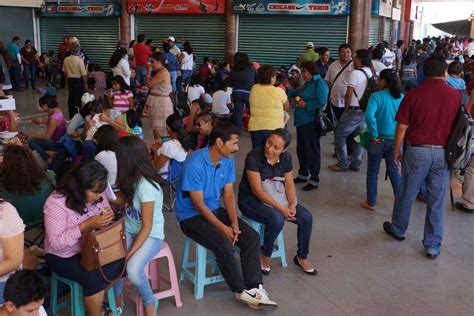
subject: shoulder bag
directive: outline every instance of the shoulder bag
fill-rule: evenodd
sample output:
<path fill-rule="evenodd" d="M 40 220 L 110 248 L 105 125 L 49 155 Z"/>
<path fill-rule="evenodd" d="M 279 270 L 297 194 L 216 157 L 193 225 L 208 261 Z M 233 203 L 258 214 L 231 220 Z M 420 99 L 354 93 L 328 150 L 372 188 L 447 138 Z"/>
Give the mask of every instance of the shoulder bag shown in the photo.
<path fill-rule="evenodd" d="M 86 231 L 82 234 L 81 253 L 80 265 L 87 271 L 92 271 L 97 269 L 103 278 L 110 283 L 114 283 L 121 279 L 125 271 L 126 265 L 125 261 L 122 271 L 115 279 L 111 280 L 106 276 L 103 270 L 103 266 L 122 259 L 126 259 L 127 255 L 125 228 L 124 220 L 123 217 L 106 227 L 99 229 Z"/>
<path fill-rule="evenodd" d="M 262 183 L 262 189 L 267 193 L 277 202 L 281 205 L 287 208 L 289 204 L 286 196 L 286 192 L 284 182 L 284 178 L 280 177 L 275 177 L 272 179 L 268 179 L 264 181 L 260 182 Z"/>

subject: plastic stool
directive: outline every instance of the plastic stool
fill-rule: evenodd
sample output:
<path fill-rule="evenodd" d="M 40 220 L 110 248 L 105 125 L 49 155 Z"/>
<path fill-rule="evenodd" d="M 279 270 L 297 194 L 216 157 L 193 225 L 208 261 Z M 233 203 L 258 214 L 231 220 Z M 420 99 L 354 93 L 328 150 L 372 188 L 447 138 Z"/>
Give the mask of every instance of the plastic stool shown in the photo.
<path fill-rule="evenodd" d="M 71 315 L 78 316 L 86 316 L 85 307 L 83 303 L 83 289 L 81 285 L 76 282 L 63 277 L 59 276 L 53 272 L 51 282 L 51 297 L 50 306 L 51 314 L 54 316 L 58 315 L 58 311 L 65 308 L 69 306 L 71 307 Z M 70 294 L 71 298 L 65 302 L 58 304 L 58 283 L 60 282 L 67 285 L 70 287 L 71 292 Z M 109 306 L 114 316 L 119 316 L 117 309 L 113 287 L 111 287 L 107 292 Z"/>
<path fill-rule="evenodd" d="M 282 267 L 287 267 L 286 255 L 284 241 L 283 232 L 283 228 L 277 238 L 276 243 L 274 246 L 274 250 L 272 253 L 271 258 L 280 258 Z M 260 244 L 263 245 L 264 239 L 264 233 L 265 225 L 250 219 L 242 215 L 241 219 L 254 229 L 258 233 L 260 237 Z"/>
<path fill-rule="evenodd" d="M 158 300 L 169 297 L 174 296 L 176 305 L 178 308 L 182 306 L 182 304 L 177 276 L 176 269 L 172 252 L 168 244 L 165 241 L 162 248 L 158 254 L 150 261 L 149 265 L 145 266 L 145 273 L 150 280 L 155 299 Z M 135 301 L 136 307 L 136 315 L 140 316 L 144 315 L 144 306 L 141 297 L 137 291 L 133 289 L 133 285 L 128 283 L 124 287 L 124 293 Z M 160 274 L 160 258 L 167 257 L 170 278 L 166 278 Z M 161 281 L 163 281 L 171 286 L 171 288 L 167 290 L 159 291 Z"/>
<path fill-rule="evenodd" d="M 195 243 L 196 252 L 195 261 L 189 261 L 190 247 L 191 239 L 187 237 L 185 241 L 182 264 L 180 275 L 180 282 L 187 278 L 194 284 L 194 295 L 196 299 L 203 299 L 204 286 L 224 281 L 224 277 L 220 274 L 214 255 L 210 252 L 204 247 L 198 243 Z M 211 271 L 214 275 L 210 277 L 206 277 L 206 268 L 207 264 L 211 264 Z M 189 269 L 194 267 L 195 269 L 194 273 Z"/>

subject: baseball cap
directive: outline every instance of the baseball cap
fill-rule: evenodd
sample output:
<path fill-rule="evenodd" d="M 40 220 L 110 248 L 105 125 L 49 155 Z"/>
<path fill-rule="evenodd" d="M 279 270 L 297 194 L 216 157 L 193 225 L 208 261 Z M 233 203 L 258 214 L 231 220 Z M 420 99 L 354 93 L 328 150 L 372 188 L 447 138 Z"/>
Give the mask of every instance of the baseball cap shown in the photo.
<path fill-rule="evenodd" d="M 95 100 L 95 96 L 94 95 L 87 92 L 83 94 L 81 98 L 81 102 L 83 106 L 88 103 Z"/>
<path fill-rule="evenodd" d="M 306 47 L 307 48 L 314 48 L 314 43 L 312 42 L 307 42 Z"/>
<path fill-rule="evenodd" d="M 168 41 L 172 41 L 175 42 L 176 41 L 174 36 L 169 36 L 168 39 Z"/>

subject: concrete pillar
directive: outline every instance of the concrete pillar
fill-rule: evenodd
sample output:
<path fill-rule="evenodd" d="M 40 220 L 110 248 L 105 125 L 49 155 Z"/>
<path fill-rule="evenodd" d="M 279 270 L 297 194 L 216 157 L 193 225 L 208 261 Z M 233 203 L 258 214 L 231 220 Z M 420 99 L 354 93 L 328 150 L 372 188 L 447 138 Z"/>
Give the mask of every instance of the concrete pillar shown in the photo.
<path fill-rule="evenodd" d="M 121 0 L 120 3 L 120 28 L 120 39 L 123 40 L 128 43 L 131 41 L 131 36 L 130 32 L 131 28 L 130 21 L 130 15 L 127 10 L 127 1 L 125 0 Z"/>
<path fill-rule="evenodd" d="M 405 38 L 406 28 L 405 16 L 406 0 L 402 0 L 401 13 L 401 17 L 399 29 L 398 36 L 399 37 L 395 40 L 403 39 Z"/>
<path fill-rule="evenodd" d="M 348 39 L 349 37 L 349 43 L 354 51 L 362 47 L 363 29 L 363 0 L 351 0 L 351 10 L 349 24 L 349 31 L 348 29 L 349 34 Z"/>
<path fill-rule="evenodd" d="M 381 16 L 379 20 L 379 42 L 385 40 L 384 37 L 385 33 L 386 17 Z"/>
<path fill-rule="evenodd" d="M 471 21 L 471 27 L 470 34 L 470 38 L 474 38 L 474 14 L 470 16 L 472 17 Z"/>
<path fill-rule="evenodd" d="M 367 49 L 369 45 L 370 26 L 371 18 L 372 5 L 372 1 L 368 1 L 366 0 L 364 1 L 363 2 L 363 19 L 362 42 L 360 47 L 359 48 Z"/>
<path fill-rule="evenodd" d="M 237 50 L 237 15 L 233 11 L 233 0 L 226 0 L 225 16 L 226 22 L 225 56 L 227 62 L 232 63 L 233 57 Z"/>
<path fill-rule="evenodd" d="M 409 46 L 409 44 L 413 38 L 414 30 L 414 26 L 415 22 L 414 21 L 410 21 L 409 24 L 409 31 L 407 35 L 407 38 L 405 44 L 406 42 Z"/>

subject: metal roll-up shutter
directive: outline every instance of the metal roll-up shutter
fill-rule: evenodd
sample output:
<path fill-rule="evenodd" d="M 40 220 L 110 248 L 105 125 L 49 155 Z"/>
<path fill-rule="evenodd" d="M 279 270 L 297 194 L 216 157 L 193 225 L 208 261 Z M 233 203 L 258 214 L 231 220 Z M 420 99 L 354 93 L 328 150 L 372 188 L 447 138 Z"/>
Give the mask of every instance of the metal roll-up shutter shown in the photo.
<path fill-rule="evenodd" d="M 19 36 L 21 39 L 21 45 L 22 47 L 25 40 L 30 39 L 34 44 L 33 16 L 33 12 L 32 8 L 16 7 L 0 7 L 0 41 L 7 45 L 9 44 L 14 36 Z"/>
<path fill-rule="evenodd" d="M 154 40 L 153 44 L 161 46 L 160 41 L 165 39 L 170 36 L 174 36 L 179 41 L 189 41 L 193 49 L 196 61 L 199 65 L 203 57 L 207 57 L 224 61 L 225 49 L 225 15 L 163 15 L 138 15 L 135 19 L 135 34 L 145 34 L 147 38 Z"/>
<path fill-rule="evenodd" d="M 380 28 L 380 18 L 377 16 L 372 16 L 371 19 L 370 23 L 369 36 L 369 46 L 373 46 L 377 45 L 380 41 L 379 42 Z"/>
<path fill-rule="evenodd" d="M 78 38 L 83 49 L 93 64 L 99 64 L 102 68 L 109 69 L 108 63 L 111 56 L 116 48 L 117 43 L 119 39 L 119 18 L 79 17 L 43 17 L 40 21 L 42 50 L 45 52 L 52 50 L 56 53 L 60 43 L 62 42 L 64 36 L 74 36 Z"/>
<path fill-rule="evenodd" d="M 347 16 L 306 16 L 284 15 L 247 15 L 241 14 L 239 18 L 238 51 L 247 53 L 252 61 L 256 61 L 265 64 L 271 64 L 277 67 L 284 65 L 289 65 L 294 63 L 301 53 L 305 51 L 305 46 L 307 42 L 313 42 L 318 47 L 327 46 L 334 58 L 337 58 L 338 47 L 347 41 Z"/>
<path fill-rule="evenodd" d="M 386 41 L 390 43 L 390 32 L 392 23 L 392 20 L 388 18 L 386 18 L 384 32 L 383 39 Z"/>

